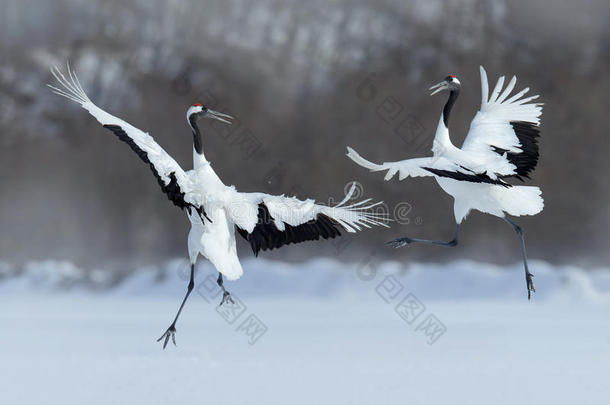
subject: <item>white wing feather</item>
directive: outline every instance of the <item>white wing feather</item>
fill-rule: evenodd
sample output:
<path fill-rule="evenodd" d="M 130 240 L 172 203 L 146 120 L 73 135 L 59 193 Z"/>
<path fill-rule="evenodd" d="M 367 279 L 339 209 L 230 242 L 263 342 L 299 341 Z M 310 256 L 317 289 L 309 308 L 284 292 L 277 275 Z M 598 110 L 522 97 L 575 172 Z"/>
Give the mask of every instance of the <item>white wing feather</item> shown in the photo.
<path fill-rule="evenodd" d="M 497 154 L 492 147 L 500 148 L 513 153 L 522 153 L 520 142 L 513 129 L 510 122 L 521 121 L 539 125 L 542 112 L 542 103 L 529 103 L 536 99 L 538 95 L 522 98 L 530 89 L 526 88 L 509 98 L 508 97 L 516 85 L 516 77 L 513 77 L 503 92 L 504 76 L 500 77 L 492 93 L 488 99 L 488 86 L 487 75 L 483 67 L 480 67 L 482 96 L 481 108 L 476 114 L 471 123 L 469 132 L 462 146 L 462 151 L 488 153 L 491 158 L 495 158 Z"/>
<path fill-rule="evenodd" d="M 369 161 L 360 156 L 357 152 L 350 147 L 346 147 L 348 151 L 347 156 L 357 164 L 372 171 L 382 171 L 387 170 L 384 180 L 389 181 L 398 172 L 400 181 L 408 177 L 415 177 L 434 176 L 434 174 L 424 168 L 430 168 L 442 170 L 462 172 L 468 173 L 456 164 L 441 156 L 410 159 L 394 162 L 385 162 L 381 164 L 377 164 Z"/>
<path fill-rule="evenodd" d="M 353 196 L 355 189 L 355 182 L 342 202 L 334 206 L 321 205 L 310 199 L 300 200 L 294 197 L 278 196 L 261 193 L 241 193 L 236 191 L 225 204 L 229 218 L 239 227 L 249 233 L 253 231 L 258 221 L 258 206 L 262 203 L 266 206 L 277 229 L 281 231 L 285 231 L 285 225 L 297 226 L 316 219 L 320 213 L 338 222 L 346 231 L 352 233 L 373 226 L 387 226 L 387 213 L 379 213 L 371 210 L 383 203 L 370 203 L 370 199 L 363 200 L 353 204 L 345 205 Z"/>
<path fill-rule="evenodd" d="M 202 196 L 193 189 L 193 185 L 188 176 L 175 160 L 159 146 L 149 134 L 133 126 L 125 121 L 110 114 L 98 107 L 88 98 L 79 81 L 68 64 L 67 69 L 67 78 L 56 66 L 51 69 L 52 74 L 62 87 L 58 87 L 48 84 L 54 93 L 67 98 L 79 104 L 103 125 L 115 125 L 120 127 L 139 149 L 143 151 L 154 168 L 157 174 L 166 186 L 171 182 L 170 176 L 174 176 L 182 192 L 184 192 L 184 202 L 201 207 Z"/>

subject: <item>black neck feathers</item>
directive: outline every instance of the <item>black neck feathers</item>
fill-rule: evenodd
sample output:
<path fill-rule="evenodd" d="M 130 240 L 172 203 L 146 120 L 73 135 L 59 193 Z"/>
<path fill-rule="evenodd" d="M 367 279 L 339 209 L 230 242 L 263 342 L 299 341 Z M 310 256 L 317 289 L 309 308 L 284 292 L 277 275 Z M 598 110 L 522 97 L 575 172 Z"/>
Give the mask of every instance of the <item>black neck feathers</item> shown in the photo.
<path fill-rule="evenodd" d="M 193 142 L 195 151 L 199 154 L 202 154 L 203 152 L 202 137 L 200 131 L 196 122 L 196 116 L 197 115 L 193 114 L 189 117 L 189 123 L 192 129 L 193 133 Z"/>
<path fill-rule="evenodd" d="M 443 111 L 443 118 L 444 124 L 448 129 L 448 123 L 450 114 L 453 106 L 460 93 L 460 89 L 459 88 L 451 90 L 449 97 L 446 104 L 445 105 Z"/>

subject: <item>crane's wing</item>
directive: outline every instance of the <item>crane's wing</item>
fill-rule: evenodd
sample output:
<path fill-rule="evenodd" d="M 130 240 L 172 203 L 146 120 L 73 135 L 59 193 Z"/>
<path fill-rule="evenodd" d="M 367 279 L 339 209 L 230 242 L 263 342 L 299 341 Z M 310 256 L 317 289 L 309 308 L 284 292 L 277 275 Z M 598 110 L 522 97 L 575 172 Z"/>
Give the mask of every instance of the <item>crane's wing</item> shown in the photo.
<path fill-rule="evenodd" d="M 399 175 L 399 180 L 402 180 L 407 177 L 413 177 L 432 176 L 432 173 L 423 168 L 427 166 L 431 166 L 435 163 L 431 157 L 411 159 L 395 162 L 385 162 L 381 164 L 376 164 L 365 159 L 358 154 L 355 150 L 350 147 L 346 147 L 348 151 L 347 156 L 357 164 L 372 171 L 382 171 L 387 170 L 386 176 L 384 178 L 385 181 L 392 179 L 397 172 Z"/>
<path fill-rule="evenodd" d="M 516 167 L 510 173 L 498 173 L 505 177 L 512 176 L 519 178 L 529 177 L 529 173 L 535 168 L 539 157 L 538 144 L 540 117 L 542 113 L 542 103 L 531 103 L 538 95 L 522 98 L 530 89 L 526 88 L 511 96 L 516 83 L 515 75 L 503 90 L 504 76 L 500 77 L 491 94 L 488 96 L 488 83 L 486 71 L 481 65 L 480 70 L 481 77 L 482 99 L 481 106 L 471 123 L 469 132 L 462 146 L 463 151 L 486 156 L 491 162 L 500 155 Z"/>
<path fill-rule="evenodd" d="M 75 74 L 70 69 L 68 64 L 67 71 L 68 78 L 56 67 L 51 69 L 52 74 L 59 83 L 61 88 L 49 85 L 53 92 L 69 99 L 79 104 L 101 123 L 103 127 L 111 131 L 122 141 L 128 144 L 133 151 L 150 167 L 162 190 L 175 205 L 181 208 L 194 209 L 202 216 L 206 216 L 202 203 L 202 195 L 197 193 L 192 182 L 176 161 L 160 147 L 150 135 L 99 108 L 88 98 Z"/>
<path fill-rule="evenodd" d="M 371 204 L 370 199 L 363 200 L 353 204 L 345 205 L 353 196 L 355 189 L 355 182 L 342 202 L 332 207 L 319 204 L 310 199 L 302 201 L 294 197 L 276 196 L 263 193 L 243 193 L 235 192 L 225 204 L 228 216 L 235 223 L 238 233 L 249 242 L 255 255 L 261 250 L 271 250 L 289 244 L 313 240 L 334 238 L 341 235 L 341 229 L 351 233 L 373 226 L 387 226 L 387 214 L 382 212 L 375 212 L 374 208 L 379 207 L 381 202 Z"/>
<path fill-rule="evenodd" d="M 387 170 L 384 180 L 391 180 L 397 172 L 399 176 L 399 180 L 403 180 L 407 177 L 417 177 L 430 176 L 449 177 L 461 181 L 496 184 L 509 187 L 510 185 L 497 178 L 491 177 L 485 172 L 481 173 L 452 161 L 443 156 L 438 156 L 410 159 L 394 162 L 385 162 L 381 164 L 377 164 L 369 161 L 360 156 L 356 151 L 349 147 L 347 156 L 357 164 L 372 171 L 382 171 Z"/>

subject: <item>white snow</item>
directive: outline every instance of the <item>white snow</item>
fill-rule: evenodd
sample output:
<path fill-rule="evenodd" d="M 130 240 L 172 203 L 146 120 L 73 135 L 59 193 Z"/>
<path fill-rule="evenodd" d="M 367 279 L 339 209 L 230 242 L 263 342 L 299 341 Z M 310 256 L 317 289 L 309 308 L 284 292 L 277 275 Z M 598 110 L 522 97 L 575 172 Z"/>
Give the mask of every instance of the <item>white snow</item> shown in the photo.
<path fill-rule="evenodd" d="M 320 403 L 351 404 L 389 403 L 428 404 L 542 404 L 605 403 L 610 396 L 610 270 L 583 270 L 569 266 L 559 267 L 532 260 L 538 292 L 529 303 L 525 298 L 525 281 L 519 264 L 505 268 L 463 260 L 442 265 L 387 262 L 376 265 L 377 273 L 370 271 L 373 260 L 351 265 L 324 258 L 297 265 L 260 260 L 244 260 L 245 277 L 227 285 L 241 304 L 237 319 L 231 325 L 215 310 L 219 297 L 211 298 L 214 275 L 210 265 L 202 265 L 197 274 L 197 286 L 178 324 L 177 344 L 163 351 L 155 339 L 165 331 L 185 290 L 183 262 L 174 260 L 158 269 L 138 272 L 116 288 L 101 293 L 81 283 L 83 279 L 108 280 L 101 277 L 85 277 L 77 267 L 69 263 L 31 262 L 21 272 L 12 272 L 7 264 L 0 264 L 0 326 L 0 396 L 2 404 L 94 404 L 123 403 L 305 404 Z M 267 331 L 255 341 L 239 326 L 254 314 Z M 410 325 L 395 312 L 397 305 L 407 320 L 422 312 Z M 425 307 L 398 305 L 406 298 Z M 439 331 L 425 326 L 436 320 Z"/>

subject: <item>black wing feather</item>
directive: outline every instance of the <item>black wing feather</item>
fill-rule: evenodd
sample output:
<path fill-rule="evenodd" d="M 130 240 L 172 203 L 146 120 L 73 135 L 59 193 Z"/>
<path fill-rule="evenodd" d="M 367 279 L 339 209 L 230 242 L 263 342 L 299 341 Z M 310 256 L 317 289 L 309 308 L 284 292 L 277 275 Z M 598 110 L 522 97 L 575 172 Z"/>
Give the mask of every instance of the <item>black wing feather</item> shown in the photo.
<path fill-rule="evenodd" d="M 460 181 L 464 181 L 480 183 L 486 183 L 491 184 L 500 185 L 504 187 L 511 187 L 511 185 L 505 182 L 500 179 L 494 179 L 490 178 L 487 174 L 481 174 L 473 172 L 470 174 L 454 171 L 437 169 L 428 167 L 424 167 L 422 168 L 438 176 L 452 178 Z M 471 171 L 465 168 L 463 169 Z"/>
<path fill-rule="evenodd" d="M 540 136 L 540 127 L 534 123 L 522 121 L 512 121 L 510 123 L 518 139 L 521 146 L 522 152 L 518 153 L 513 153 L 501 148 L 492 146 L 493 150 L 500 155 L 507 154 L 507 159 L 516 166 L 516 174 L 512 176 L 517 178 L 523 182 L 523 177 L 530 179 L 529 174 L 534 170 L 537 165 L 539 157 L 539 150 L 538 139 Z"/>
<path fill-rule="evenodd" d="M 256 257 L 261 250 L 272 250 L 288 244 L 297 243 L 314 240 L 334 238 L 341 235 L 338 223 L 329 217 L 323 214 L 319 214 L 317 218 L 306 223 L 294 226 L 285 223 L 285 230 L 281 231 L 276 227 L 273 219 L 264 203 L 260 203 L 258 207 L 258 221 L 251 234 L 239 227 L 236 228 L 239 234 L 250 243 Z"/>
<path fill-rule="evenodd" d="M 143 161 L 149 165 L 163 192 L 167 195 L 168 199 L 181 209 L 187 208 L 188 209 L 194 208 L 200 216 L 209 219 L 204 211 L 203 207 L 199 207 L 185 201 L 184 198 L 185 194 L 181 189 L 174 172 L 169 173 L 170 182 L 165 184 L 154 165 L 148 157 L 147 153 L 138 146 L 126 133 L 121 126 L 107 124 L 103 127 L 113 132 L 119 139 L 127 144 L 141 159 Z"/>

